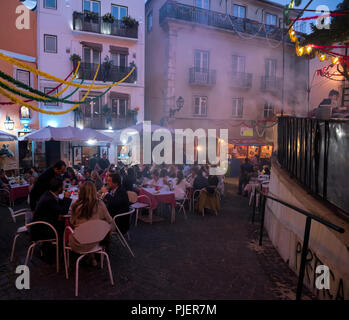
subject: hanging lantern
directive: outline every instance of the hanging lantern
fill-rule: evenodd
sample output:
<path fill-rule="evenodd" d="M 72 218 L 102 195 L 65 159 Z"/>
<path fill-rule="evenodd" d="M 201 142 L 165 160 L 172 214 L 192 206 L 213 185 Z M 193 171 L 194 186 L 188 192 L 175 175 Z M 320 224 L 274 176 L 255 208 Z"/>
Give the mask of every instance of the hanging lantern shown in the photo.
<path fill-rule="evenodd" d="M 5 122 L 4 120 L 4 125 L 6 130 L 13 130 L 14 128 L 14 121 L 9 118 L 11 117 L 7 116 Z"/>

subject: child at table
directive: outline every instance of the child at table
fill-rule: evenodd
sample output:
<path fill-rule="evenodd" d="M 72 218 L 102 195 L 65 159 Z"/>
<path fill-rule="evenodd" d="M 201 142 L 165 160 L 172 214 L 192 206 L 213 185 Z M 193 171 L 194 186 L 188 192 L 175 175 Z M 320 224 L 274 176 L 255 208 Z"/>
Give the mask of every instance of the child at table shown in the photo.
<path fill-rule="evenodd" d="M 182 171 L 178 171 L 177 174 L 176 184 L 174 187 L 175 200 L 183 200 L 185 196 L 186 190 L 186 189 L 191 187 L 191 184 L 184 179 L 184 175 Z"/>

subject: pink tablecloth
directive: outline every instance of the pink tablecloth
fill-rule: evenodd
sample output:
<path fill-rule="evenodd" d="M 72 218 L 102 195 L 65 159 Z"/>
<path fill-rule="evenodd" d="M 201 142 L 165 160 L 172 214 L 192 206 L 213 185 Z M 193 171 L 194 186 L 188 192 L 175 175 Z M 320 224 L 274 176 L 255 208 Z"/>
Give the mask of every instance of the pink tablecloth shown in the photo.
<path fill-rule="evenodd" d="M 15 201 L 16 199 L 23 198 L 27 197 L 29 193 L 29 185 L 20 185 L 12 186 L 14 185 L 10 186 L 10 201 Z"/>
<path fill-rule="evenodd" d="M 139 195 L 145 195 L 150 198 L 151 202 L 151 209 L 153 210 L 158 207 L 158 203 L 169 203 L 174 207 L 176 206 L 175 195 L 174 197 L 174 192 L 161 192 L 158 194 L 154 194 L 151 188 L 143 188 L 139 189 Z"/>

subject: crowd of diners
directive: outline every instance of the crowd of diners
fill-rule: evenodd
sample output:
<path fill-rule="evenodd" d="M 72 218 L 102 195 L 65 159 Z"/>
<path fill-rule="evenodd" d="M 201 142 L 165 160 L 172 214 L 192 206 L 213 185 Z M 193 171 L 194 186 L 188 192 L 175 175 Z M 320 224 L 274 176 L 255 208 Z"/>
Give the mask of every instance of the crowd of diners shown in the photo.
<path fill-rule="evenodd" d="M 30 208 L 33 214 L 33 221 L 44 221 L 49 223 L 57 230 L 58 236 L 62 239 L 66 221 L 64 217 L 70 211 L 70 225 L 74 228 L 87 221 L 95 219 L 104 220 L 110 224 L 110 233 L 103 241 L 104 246 L 108 249 L 111 238 L 111 233 L 115 227 L 112 218 L 118 214 L 128 212 L 130 207 L 129 192 L 137 192 L 139 187 L 154 187 L 158 190 L 173 191 L 177 201 L 184 198 L 188 190 L 200 190 L 204 188 L 211 193 L 215 192 L 224 193 L 224 177 L 209 175 L 209 166 L 196 164 L 188 165 L 136 165 L 128 166 L 119 161 L 116 165 L 111 163 L 105 158 L 105 169 L 99 162 L 91 162 L 85 167 L 80 164 L 73 168 L 66 166 L 65 162 L 59 161 L 36 177 L 30 192 L 29 199 Z M 35 225 L 30 229 L 33 241 L 52 237 L 52 232 L 47 227 L 40 225 Z M 117 219 L 117 226 L 122 233 L 126 234 L 130 227 L 130 218 L 126 216 Z M 95 244 L 81 245 L 70 235 L 69 245 L 78 251 L 86 251 Z M 49 243 L 44 243 L 43 251 L 47 251 L 43 256 L 53 259 L 54 255 Z M 78 198 L 72 204 L 72 196 L 66 188 L 78 187 Z M 91 256 L 88 263 L 96 265 L 95 258 Z"/>

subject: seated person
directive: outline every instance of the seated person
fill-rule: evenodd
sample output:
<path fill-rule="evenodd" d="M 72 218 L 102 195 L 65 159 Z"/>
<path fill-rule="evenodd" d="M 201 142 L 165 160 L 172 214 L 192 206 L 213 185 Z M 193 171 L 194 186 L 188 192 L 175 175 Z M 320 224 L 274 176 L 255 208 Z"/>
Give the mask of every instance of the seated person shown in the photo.
<path fill-rule="evenodd" d="M 130 167 L 127 171 L 127 174 L 123 180 L 123 185 L 125 190 L 128 191 L 133 191 L 134 187 L 132 186 L 137 183 L 136 174 L 134 168 Z"/>
<path fill-rule="evenodd" d="M 94 183 L 97 190 L 98 191 L 102 188 L 103 184 L 103 182 L 98 173 L 96 170 L 93 170 L 91 174 L 91 179 L 93 183 Z"/>
<path fill-rule="evenodd" d="M 217 189 L 217 188 L 219 181 L 218 177 L 215 175 L 210 175 L 208 178 L 208 186 L 206 187 L 206 191 L 211 194 L 215 194 L 214 193 Z"/>
<path fill-rule="evenodd" d="M 167 170 L 163 168 L 162 170 L 161 168 L 160 174 L 160 178 L 162 181 L 163 185 L 166 189 L 170 189 L 171 184 L 170 183 L 168 179 L 168 174 Z"/>
<path fill-rule="evenodd" d="M 163 179 L 160 179 L 159 171 L 156 169 L 155 169 L 152 174 L 152 178 L 151 180 L 147 182 L 148 187 L 160 187 L 160 188 L 164 186 L 163 181 Z"/>
<path fill-rule="evenodd" d="M 196 167 L 195 172 L 196 176 L 194 180 L 193 185 L 194 190 L 200 190 L 208 186 L 208 180 L 203 175 L 203 171 L 197 168 Z"/>
<path fill-rule="evenodd" d="M 93 182 L 91 175 L 92 175 L 92 169 L 86 169 L 84 176 L 86 178 L 82 181 L 84 182 L 88 182 L 87 181 Z"/>
<path fill-rule="evenodd" d="M 129 207 L 130 205 L 128 195 L 122 185 L 121 180 L 121 176 L 115 173 L 111 173 L 107 179 L 107 188 L 102 186 L 101 190 L 105 195 L 103 199 L 110 214 L 113 217 L 118 214 L 125 213 L 129 211 Z M 120 231 L 124 234 L 128 232 L 130 225 L 130 216 L 123 216 L 116 219 L 116 223 Z"/>
<path fill-rule="evenodd" d="M 184 199 L 186 191 L 186 189 L 191 187 L 191 185 L 184 179 L 184 175 L 182 171 L 178 171 L 177 173 L 176 184 L 174 187 L 174 191 L 175 197 L 176 200 L 180 200 Z"/>
<path fill-rule="evenodd" d="M 176 178 L 177 176 L 177 170 L 175 166 L 173 165 L 171 165 L 169 170 L 168 175 L 170 178 Z"/>
<path fill-rule="evenodd" d="M 61 243 L 65 225 L 63 218 L 60 216 L 67 214 L 71 203 L 70 195 L 69 191 L 64 193 L 64 198 L 60 200 L 59 196 L 63 191 L 63 179 L 57 177 L 50 179 L 49 188 L 40 198 L 34 211 L 33 222 L 38 221 L 43 221 L 51 224 L 56 230 Z M 49 226 L 38 224 L 31 227 L 31 235 L 33 241 L 49 239 L 55 238 L 55 235 Z M 51 243 L 45 243 L 43 249 L 49 250 Z"/>
<path fill-rule="evenodd" d="M 94 220 L 103 220 L 110 224 L 111 228 L 111 231 L 115 229 L 112 218 L 109 213 L 105 204 L 102 200 L 98 200 L 97 195 L 96 186 L 91 182 L 89 181 L 82 184 L 80 188 L 79 197 L 77 201 L 72 205 L 72 212 L 70 220 L 71 225 L 75 228 L 87 221 Z M 69 244 L 74 251 L 80 252 L 84 252 L 92 250 L 98 243 L 85 244 L 81 245 L 71 234 L 69 237 Z M 110 241 L 110 236 L 109 234 L 103 242 L 103 245 L 107 245 Z M 97 265 L 93 255 L 90 259 L 93 265 Z"/>
<path fill-rule="evenodd" d="M 9 184 L 9 180 L 7 178 L 4 170 L 2 169 L 0 169 L 0 180 L 5 184 Z"/>
<path fill-rule="evenodd" d="M 76 185 L 78 181 L 77 177 L 76 176 L 73 168 L 69 167 L 68 167 L 63 177 L 65 181 L 70 183 L 72 185 Z"/>

